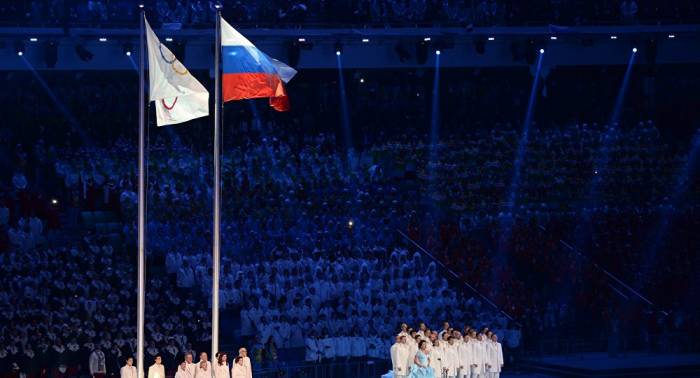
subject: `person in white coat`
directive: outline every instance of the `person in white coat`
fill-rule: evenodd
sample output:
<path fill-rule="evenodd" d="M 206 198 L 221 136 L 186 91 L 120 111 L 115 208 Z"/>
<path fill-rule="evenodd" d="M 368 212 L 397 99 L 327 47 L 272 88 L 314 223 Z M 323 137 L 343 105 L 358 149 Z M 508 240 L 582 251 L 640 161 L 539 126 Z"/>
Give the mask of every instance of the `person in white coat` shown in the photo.
<path fill-rule="evenodd" d="M 195 377 L 196 369 L 196 364 L 194 364 L 193 360 L 193 356 L 192 352 L 186 352 L 184 358 L 185 366 L 185 370 L 187 374 L 187 378 L 193 378 Z"/>
<path fill-rule="evenodd" d="M 125 362 L 125 364 L 120 370 L 120 378 L 137 378 L 137 371 L 135 366 L 133 366 L 133 357 L 128 357 Z"/>
<path fill-rule="evenodd" d="M 164 366 L 162 363 L 162 359 L 160 355 L 156 355 L 155 358 L 154 364 L 149 367 L 148 372 L 147 378 L 165 378 L 165 373 Z"/>
<path fill-rule="evenodd" d="M 445 347 L 445 353 L 444 367 L 447 371 L 446 372 L 446 376 L 450 378 L 456 377 L 459 364 L 459 355 L 455 337 L 452 336 L 448 338 L 448 343 Z"/>
<path fill-rule="evenodd" d="M 223 352 L 219 352 L 217 356 L 217 361 L 213 365 L 213 374 L 214 378 L 230 378 L 230 371 L 228 365 L 227 357 L 227 353 Z"/>
<path fill-rule="evenodd" d="M 444 349 L 441 345 L 439 340 L 433 340 L 433 346 L 430 352 L 430 365 L 434 370 L 434 378 L 442 378 L 444 371 Z"/>
<path fill-rule="evenodd" d="M 231 378 L 247 378 L 246 376 L 246 372 L 243 360 L 241 356 L 237 356 L 234 360 L 231 371 Z"/>
<path fill-rule="evenodd" d="M 492 334 L 490 344 L 489 342 L 490 350 L 490 360 L 491 370 L 490 368 L 491 378 L 500 378 L 500 373 L 503 367 L 504 362 L 503 358 L 502 345 L 498 342 L 498 338 L 496 334 Z"/>
<path fill-rule="evenodd" d="M 471 371 L 474 364 L 473 349 L 473 341 L 466 335 L 459 347 L 460 371 L 461 378 L 469 378 L 471 375 Z"/>
<path fill-rule="evenodd" d="M 310 331 L 308 336 L 304 339 L 305 345 L 305 361 L 308 362 L 314 363 L 319 361 L 321 357 L 320 352 L 319 345 L 319 341 L 314 331 Z"/>
<path fill-rule="evenodd" d="M 200 352 L 200 359 L 195 365 L 195 378 L 211 378 L 213 375 L 213 370 L 211 364 L 208 360 L 208 356 L 206 352 Z"/>
<path fill-rule="evenodd" d="M 237 356 L 232 365 L 231 372 L 231 378 L 252 378 L 252 368 L 250 359 L 247 354 L 247 348 L 239 348 L 239 356 Z"/>
<path fill-rule="evenodd" d="M 398 335 L 396 338 L 396 342 L 391 346 L 390 351 L 392 363 L 393 377 L 400 378 L 408 376 L 409 360 L 410 357 L 408 348 L 405 341 L 406 337 L 402 335 Z"/>
<path fill-rule="evenodd" d="M 186 367 L 187 365 L 186 361 L 183 360 L 179 365 L 174 378 L 191 378 L 190 373 L 188 372 Z"/>
<path fill-rule="evenodd" d="M 486 367 L 486 347 L 483 334 L 479 334 L 476 340 L 472 341 L 473 349 L 473 361 L 472 378 L 485 378 L 487 370 Z"/>

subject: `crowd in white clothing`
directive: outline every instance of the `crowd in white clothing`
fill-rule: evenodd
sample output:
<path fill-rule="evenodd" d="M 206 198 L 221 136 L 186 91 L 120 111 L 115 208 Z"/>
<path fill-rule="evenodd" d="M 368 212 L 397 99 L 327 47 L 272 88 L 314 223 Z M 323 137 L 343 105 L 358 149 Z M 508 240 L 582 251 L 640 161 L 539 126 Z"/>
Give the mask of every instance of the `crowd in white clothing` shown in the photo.
<path fill-rule="evenodd" d="M 252 378 L 252 368 L 250 359 L 247 355 L 247 348 L 240 348 L 236 357 L 229 363 L 227 352 L 217 352 L 215 361 L 209 361 L 207 352 L 201 352 L 199 356 L 199 361 L 195 363 L 193 360 L 193 353 L 189 352 L 185 353 L 184 358 L 179 363 L 174 378 Z M 165 369 L 161 355 L 156 355 L 154 359 L 154 363 L 148 367 L 147 378 L 166 378 Z M 124 365 L 120 370 L 120 378 L 137 378 L 137 373 L 133 357 L 128 357 L 125 361 Z"/>
<path fill-rule="evenodd" d="M 410 329 L 406 324 L 402 324 L 401 331 L 395 338 L 395 342 L 390 349 L 392 368 L 392 372 L 385 376 L 392 376 L 396 378 L 411 376 L 412 370 L 417 370 L 418 359 L 417 355 L 420 349 L 428 358 L 428 366 L 432 368 L 433 378 L 498 378 L 504 365 L 503 350 L 497 334 L 487 328 L 478 331 L 468 326 L 464 326 L 463 333 L 456 329 L 451 328 L 449 323 L 445 322 L 440 332 L 429 330 L 423 322 L 417 330 Z"/>

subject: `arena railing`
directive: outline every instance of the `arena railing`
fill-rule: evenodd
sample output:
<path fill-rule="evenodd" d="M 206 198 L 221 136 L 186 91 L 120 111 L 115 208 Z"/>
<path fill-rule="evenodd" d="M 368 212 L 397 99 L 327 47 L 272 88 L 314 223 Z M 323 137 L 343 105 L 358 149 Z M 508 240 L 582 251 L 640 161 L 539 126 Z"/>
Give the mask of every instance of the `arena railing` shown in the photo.
<path fill-rule="evenodd" d="M 443 262 L 438 259 L 431 253 L 399 229 L 395 230 L 410 244 L 419 250 L 437 264 L 445 271 L 449 272 L 453 279 L 461 283 L 471 291 L 481 298 L 481 299 L 507 318 L 515 323 L 518 327 L 522 327 L 521 323 L 506 312 L 470 284 L 462 279 L 451 269 L 446 266 Z"/>

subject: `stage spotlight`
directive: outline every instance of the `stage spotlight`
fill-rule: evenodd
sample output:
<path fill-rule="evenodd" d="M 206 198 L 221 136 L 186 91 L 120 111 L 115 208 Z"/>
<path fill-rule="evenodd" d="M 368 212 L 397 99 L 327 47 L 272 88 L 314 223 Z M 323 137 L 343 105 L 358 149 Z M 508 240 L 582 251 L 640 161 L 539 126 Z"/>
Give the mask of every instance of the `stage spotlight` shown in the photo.
<path fill-rule="evenodd" d="M 352 219 L 348 221 L 348 227 L 351 228 L 353 227 L 354 223 Z"/>
<path fill-rule="evenodd" d="M 360 83 L 364 83 L 365 82 L 364 78 L 360 78 L 360 81 L 359 79 Z"/>
<path fill-rule="evenodd" d="M 539 51 L 540 54 L 542 54 L 546 51 L 545 50 L 541 48 Z"/>
<path fill-rule="evenodd" d="M 99 40 L 99 42 L 107 42 L 108 39 L 105 37 L 101 37 L 97 40 Z"/>
<path fill-rule="evenodd" d="M 636 47 L 635 46 L 632 50 L 633 53 L 636 53 L 638 51 Z"/>
<path fill-rule="evenodd" d="M 173 38 L 171 37 L 166 37 L 165 40 L 167 42 L 173 42 Z"/>
<path fill-rule="evenodd" d="M 144 8 L 144 4 L 139 4 L 138 7 L 139 9 L 143 9 Z"/>
<path fill-rule="evenodd" d="M 367 38 L 363 38 L 362 41 L 364 43 L 368 43 L 371 41 Z"/>
<path fill-rule="evenodd" d="M 334 45 L 334 50 L 337 56 L 339 56 L 341 55 L 343 50 L 343 46 L 341 42 L 340 41 L 336 41 Z"/>
<path fill-rule="evenodd" d="M 436 50 L 435 53 L 436 55 L 440 55 L 441 53 L 441 51 L 440 50 Z"/>
<path fill-rule="evenodd" d="M 299 37 L 297 41 L 300 42 L 306 42 L 306 39 L 302 37 L 300 39 Z"/>
<path fill-rule="evenodd" d="M 618 37 L 615 35 L 611 35 L 610 38 L 612 40 L 616 40 Z"/>
<path fill-rule="evenodd" d="M 75 48 L 75 51 L 81 61 L 87 62 L 93 59 L 93 54 L 88 50 L 81 44 L 77 44 Z"/>
<path fill-rule="evenodd" d="M 673 34 L 669 34 L 668 37 L 670 39 L 674 39 L 675 37 L 675 35 Z"/>
<path fill-rule="evenodd" d="M 131 43 L 125 43 L 123 46 L 123 53 L 127 56 L 131 56 L 133 52 L 133 47 Z"/>
<path fill-rule="evenodd" d="M 51 204 L 55 206 L 56 205 L 58 205 L 58 200 L 54 198 L 51 199 Z"/>
<path fill-rule="evenodd" d="M 44 46 L 44 58 L 47 68 L 54 68 L 57 61 L 57 42 L 53 41 L 47 41 Z"/>
<path fill-rule="evenodd" d="M 16 41 L 15 44 L 15 51 L 18 56 L 23 56 L 25 51 L 25 47 L 24 43 L 20 41 Z"/>
<path fill-rule="evenodd" d="M 494 41 L 495 39 L 495 37 L 488 37 L 488 41 Z"/>
<path fill-rule="evenodd" d="M 557 36 L 550 36 L 550 40 L 557 40 L 558 39 Z"/>
<path fill-rule="evenodd" d="M 430 37 L 426 37 L 422 40 L 426 42 L 432 41 L 431 40 L 431 38 Z"/>
<path fill-rule="evenodd" d="M 38 40 L 38 38 L 34 37 L 29 38 L 29 41 L 32 42 L 37 42 Z"/>

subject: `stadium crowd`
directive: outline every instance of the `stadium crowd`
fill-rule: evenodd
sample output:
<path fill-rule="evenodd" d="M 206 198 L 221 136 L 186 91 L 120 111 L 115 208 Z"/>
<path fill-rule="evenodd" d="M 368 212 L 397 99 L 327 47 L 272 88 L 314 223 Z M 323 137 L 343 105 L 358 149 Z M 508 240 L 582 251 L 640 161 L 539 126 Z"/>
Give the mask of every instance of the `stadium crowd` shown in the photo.
<path fill-rule="evenodd" d="M 335 90 L 334 86 L 307 89 L 317 95 L 297 103 L 302 112 L 270 118 L 255 118 L 255 103 L 229 107 L 224 157 L 222 308 L 227 320 L 221 327 L 250 348 L 252 363 L 269 367 L 284 359 L 331 360 L 356 357 L 387 358 L 397 322 L 422 320 L 433 325 L 448 318 L 478 327 L 491 326 L 507 347 L 517 349 L 543 331 L 574 337 L 593 333 L 576 319 L 594 319 L 605 325 L 635 316 L 626 326 L 645 332 L 649 347 L 663 347 L 664 337 L 682 329 L 688 335 L 699 328 L 697 312 L 688 311 L 687 294 L 697 288 L 698 248 L 698 178 L 691 174 L 677 185 L 688 158 L 686 143 L 669 143 L 655 122 L 626 122 L 610 127 L 602 123 L 532 124 L 515 203 L 505 203 L 519 136 L 511 119 L 499 119 L 498 127 L 485 123 L 471 128 L 445 122 L 435 159 L 431 161 L 423 133 L 400 128 L 403 122 L 415 124 L 426 118 L 422 78 L 384 88 L 380 85 L 352 89 L 368 92 L 350 103 L 360 117 L 384 105 L 386 118 L 412 108 L 379 132 L 363 125 L 358 148 L 348 154 L 327 124 L 333 124 L 332 100 L 311 102 Z M 116 95 L 128 93 L 130 85 L 78 74 L 50 83 L 70 109 L 85 109 L 70 123 L 50 107 L 26 108 L 42 99 L 35 82 L 2 99 L 3 108 L 26 127 L 0 130 L 11 143 L 1 145 L 0 247 L 3 273 L 0 297 L 2 312 L 0 367 L 7 371 L 14 365 L 88 370 L 90 355 L 99 348 L 109 362 L 108 374 L 116 374 L 125 357 L 133 354 L 134 292 L 135 151 L 127 125 L 135 116 L 120 104 L 113 104 L 117 118 L 106 121 L 99 106 L 109 99 L 85 99 L 90 89 L 106 84 Z M 149 293 L 147 310 L 148 358 L 160 354 L 171 373 L 186 352 L 207 350 L 209 341 L 211 163 L 208 142 L 194 142 L 207 128 L 196 121 L 186 127 L 152 130 L 149 139 Z M 590 261 L 597 262 L 656 302 L 647 318 L 650 306 L 612 306 L 616 294 Z M 113 213 L 119 225 L 116 240 L 89 226 L 82 214 L 96 211 Z M 461 285 L 466 280 L 522 326 L 523 338 L 514 323 Z M 435 261 L 406 242 L 396 231 L 400 229 L 436 256 Z M 446 100 L 468 102 L 472 95 L 467 91 Z M 664 231 L 657 244 L 646 242 L 657 228 Z M 393 100 L 395 93 L 418 93 L 410 99 Z M 523 107 L 516 93 L 511 114 Z M 686 349 L 698 348 L 690 341 L 673 346 Z M 497 93 L 490 79 L 476 80 Z M 6 74 L 9 82 L 24 79 L 18 74 Z M 583 253 L 579 258 L 560 239 Z M 659 308 L 672 315 L 659 318 Z"/>
<path fill-rule="evenodd" d="M 525 7 L 522 2 L 510 0 L 455 0 L 447 1 L 425 0 L 414 1 L 394 0 L 336 1 L 301 0 L 265 2 L 261 1 L 246 2 L 235 0 L 148 0 L 143 2 L 153 17 L 148 18 L 162 23 L 194 27 L 212 25 L 216 5 L 221 3 L 227 19 L 240 25 L 288 26 L 310 24 L 336 26 L 345 24 L 410 26 L 419 25 L 489 26 L 498 25 L 526 25 L 539 24 L 572 25 L 610 23 L 688 23 L 697 19 L 700 10 L 695 2 L 686 0 L 661 3 L 649 0 L 625 0 L 610 2 L 580 2 L 568 0 L 549 0 L 530 2 Z M 136 9 L 134 2 L 121 0 L 81 0 L 77 1 L 61 0 L 42 1 L 36 0 L 11 0 L 0 3 L 0 22 L 42 25 L 117 26 L 134 23 Z"/>

